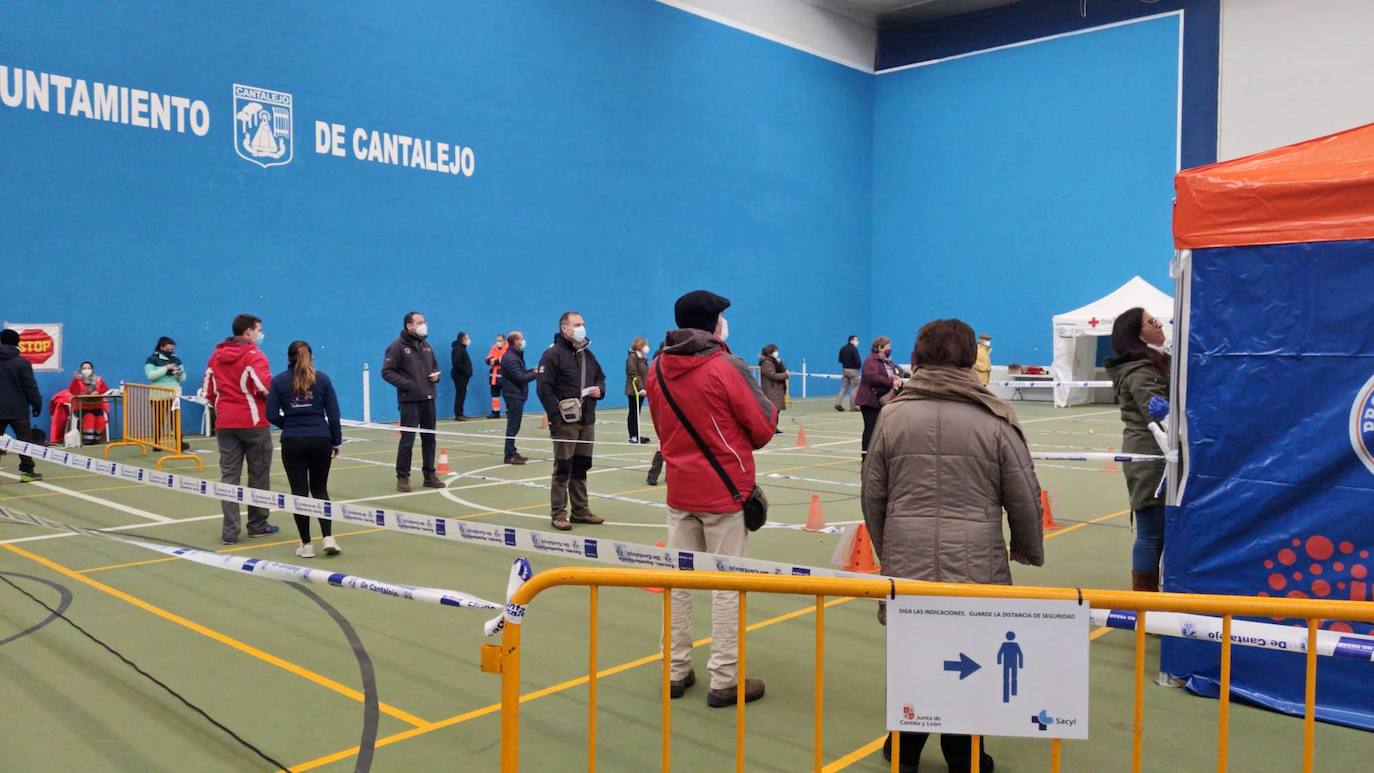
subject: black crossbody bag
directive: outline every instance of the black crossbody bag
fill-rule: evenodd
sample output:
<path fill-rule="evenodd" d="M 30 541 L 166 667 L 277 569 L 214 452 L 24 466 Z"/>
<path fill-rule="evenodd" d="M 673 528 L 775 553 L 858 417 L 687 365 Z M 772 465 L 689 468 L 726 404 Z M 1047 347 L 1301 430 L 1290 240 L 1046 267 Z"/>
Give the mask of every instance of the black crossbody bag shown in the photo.
<path fill-rule="evenodd" d="M 669 389 L 661 369 L 661 362 L 655 361 L 655 367 L 657 376 L 665 399 L 679 421 L 693 439 L 700 450 L 724 484 L 735 502 L 741 504 L 745 525 L 749 532 L 756 531 L 764 525 L 767 519 L 768 501 L 761 487 L 757 483 L 749 497 L 743 497 L 733 482 L 704 441 L 687 419 L 674 400 Z"/>

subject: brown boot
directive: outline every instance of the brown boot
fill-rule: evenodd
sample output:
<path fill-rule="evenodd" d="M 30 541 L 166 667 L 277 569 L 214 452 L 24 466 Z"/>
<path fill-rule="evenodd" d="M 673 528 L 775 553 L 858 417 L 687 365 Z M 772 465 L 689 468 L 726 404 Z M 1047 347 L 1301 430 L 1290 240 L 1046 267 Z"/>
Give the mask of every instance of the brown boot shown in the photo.
<path fill-rule="evenodd" d="M 1159 573 L 1146 573 L 1132 572 L 1132 590 L 1143 592 L 1159 592 Z"/>
<path fill-rule="evenodd" d="M 428 473 L 424 475 L 423 486 L 429 488 L 441 489 L 446 488 L 446 484 L 433 473 Z"/>
<path fill-rule="evenodd" d="M 730 687 L 721 689 L 712 689 L 708 692 L 707 703 L 709 707 L 718 708 L 736 705 L 738 701 L 738 684 Z M 755 701 L 763 697 L 765 690 L 764 681 L 759 678 L 747 678 L 745 682 L 744 697 L 746 703 Z"/>
<path fill-rule="evenodd" d="M 573 514 L 570 519 L 572 523 L 595 525 L 599 525 L 604 523 L 604 518 L 600 516 L 590 513 L 580 515 L 578 514 Z"/>
<path fill-rule="evenodd" d="M 408 477 L 397 477 L 397 485 L 396 487 L 398 492 L 411 492 L 412 488 Z"/>

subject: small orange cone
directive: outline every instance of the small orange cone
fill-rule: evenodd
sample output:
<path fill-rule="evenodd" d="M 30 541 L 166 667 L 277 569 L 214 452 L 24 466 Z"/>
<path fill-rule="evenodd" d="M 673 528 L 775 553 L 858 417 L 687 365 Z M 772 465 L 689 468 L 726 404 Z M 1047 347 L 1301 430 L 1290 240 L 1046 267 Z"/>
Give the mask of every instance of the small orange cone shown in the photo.
<path fill-rule="evenodd" d="M 843 569 L 850 572 L 878 573 L 879 569 L 874 558 L 871 541 L 865 524 L 861 523 L 858 526 L 848 560 Z"/>
<path fill-rule="evenodd" d="M 448 453 L 446 448 L 439 448 L 439 458 L 436 470 L 437 474 L 441 474 L 446 475 L 451 473 L 449 462 Z"/>
<path fill-rule="evenodd" d="M 799 430 L 796 442 L 796 447 L 801 448 L 807 447 L 805 427 L 801 427 Z"/>
<path fill-rule="evenodd" d="M 653 593 L 663 593 L 664 589 L 661 587 L 641 587 L 641 590 Z M 662 540 L 655 543 L 656 547 L 662 548 L 666 546 Z"/>
<path fill-rule="evenodd" d="M 820 532 L 825 530 L 826 526 L 822 510 L 820 498 L 818 494 L 813 493 L 811 500 L 806 523 L 802 530 L 814 532 Z"/>
<path fill-rule="evenodd" d="M 1114 459 L 1109 459 L 1104 462 L 1102 470 L 1105 472 L 1120 472 L 1121 468 Z M 1112 447 L 1108 447 L 1107 452 L 1110 454 L 1115 454 L 1116 450 Z"/>
<path fill-rule="evenodd" d="M 541 418 L 540 429 L 548 429 L 549 425 L 548 421 L 547 414 L 541 414 Z"/>
<path fill-rule="evenodd" d="M 1060 528 L 1062 526 L 1054 521 L 1051 501 L 1048 490 L 1042 490 L 1040 496 L 1040 501 L 1042 509 L 1042 522 L 1043 530 L 1047 531 Z"/>

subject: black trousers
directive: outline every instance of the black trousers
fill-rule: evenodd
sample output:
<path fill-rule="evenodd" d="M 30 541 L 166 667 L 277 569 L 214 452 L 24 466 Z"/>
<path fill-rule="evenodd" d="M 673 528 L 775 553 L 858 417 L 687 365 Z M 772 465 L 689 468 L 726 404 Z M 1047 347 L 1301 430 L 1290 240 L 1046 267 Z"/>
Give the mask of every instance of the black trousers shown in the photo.
<path fill-rule="evenodd" d="M 639 411 L 635 410 L 636 406 L 631 404 L 628 416 L 628 434 L 631 442 L 638 442 L 638 438 L 641 436 Z M 637 407 L 642 410 L 645 398 L 641 396 L 637 398 Z"/>
<path fill-rule="evenodd" d="M 329 499 L 327 487 L 332 458 L 332 447 L 330 437 L 292 437 L 280 439 L 282 459 L 292 494 L 298 496 L 308 496 L 317 499 Z M 302 544 L 311 542 L 309 516 L 294 513 L 294 518 Z M 332 523 L 331 519 L 319 518 L 322 537 L 329 537 L 332 533 Z"/>
<path fill-rule="evenodd" d="M 402 431 L 399 443 L 396 464 L 397 477 L 408 478 L 411 472 L 412 452 L 416 434 L 421 434 L 422 454 L 422 471 L 427 476 L 435 474 L 435 455 L 436 439 L 434 433 L 419 433 Z M 424 429 L 434 429 L 436 425 L 436 411 L 433 399 L 419 402 L 399 403 L 400 421 L 401 427 L 416 427 Z"/>
<path fill-rule="evenodd" d="M 863 421 L 863 428 L 861 444 L 862 453 L 866 454 L 881 409 L 861 405 L 860 409 Z"/>
<path fill-rule="evenodd" d="M 506 435 L 504 446 L 504 459 L 510 459 L 518 454 L 515 438 L 521 430 L 523 415 L 524 401 L 506 399 L 507 416 Z"/>
<path fill-rule="evenodd" d="M 465 399 L 471 377 L 465 377 L 453 376 L 456 391 L 454 405 L 454 414 L 455 418 L 460 418 L 464 416 L 464 407 Z"/>
<path fill-rule="evenodd" d="M 9 419 L 0 419 L 0 433 L 4 432 L 7 427 L 12 428 L 15 438 L 23 442 L 32 442 L 30 423 L 28 417 L 20 417 Z M 32 457 L 20 455 L 19 460 L 19 468 L 22 473 L 34 473 L 35 467 Z"/>
<path fill-rule="evenodd" d="M 972 737 L 967 735 L 940 734 L 941 750 L 950 773 L 966 773 L 971 767 Z M 922 751 L 929 737 L 927 733 L 901 732 L 900 765 L 904 767 L 919 765 Z M 980 740 L 980 771 L 988 771 L 993 769 L 993 760 L 986 752 L 986 736 Z M 891 737 L 890 733 L 884 743 L 884 757 L 890 760 L 891 754 Z"/>

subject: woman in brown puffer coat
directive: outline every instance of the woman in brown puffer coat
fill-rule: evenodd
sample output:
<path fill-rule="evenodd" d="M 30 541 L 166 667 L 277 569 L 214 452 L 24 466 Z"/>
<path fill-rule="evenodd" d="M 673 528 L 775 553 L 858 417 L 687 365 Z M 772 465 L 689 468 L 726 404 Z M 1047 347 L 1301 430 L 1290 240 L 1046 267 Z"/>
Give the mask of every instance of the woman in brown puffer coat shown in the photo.
<path fill-rule="evenodd" d="M 973 329 L 959 320 L 936 320 L 921 328 L 913 356 L 914 374 L 880 413 L 862 468 L 862 510 L 873 544 L 885 575 L 925 581 L 1012 584 L 1009 560 L 1040 567 L 1044 560 L 1039 486 L 1026 442 L 1011 408 L 980 385 L 972 369 L 977 352 Z M 971 760 L 970 736 L 941 735 L 941 749 L 951 771 L 969 770 Z M 903 732 L 900 765 L 916 766 L 928 735 Z M 1005 509 L 1010 529 L 1010 552 L 1003 537 L 1002 514 Z M 981 753 L 981 770 L 992 770 L 992 758 Z"/>
<path fill-rule="evenodd" d="M 761 351 L 759 362 L 761 387 L 764 394 L 777 408 L 779 412 L 786 410 L 788 386 L 790 375 L 780 356 L 777 344 L 768 344 Z M 775 434 L 781 434 L 781 430 L 776 430 Z"/>

